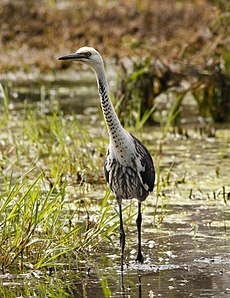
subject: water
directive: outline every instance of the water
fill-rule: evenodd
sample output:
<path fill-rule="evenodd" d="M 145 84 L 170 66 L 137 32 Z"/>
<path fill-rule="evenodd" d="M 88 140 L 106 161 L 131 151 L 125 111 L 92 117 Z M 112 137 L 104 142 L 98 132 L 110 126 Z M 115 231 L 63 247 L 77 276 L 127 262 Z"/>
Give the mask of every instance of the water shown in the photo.
<path fill-rule="evenodd" d="M 98 251 L 92 252 L 81 260 L 68 260 L 66 268 L 58 269 L 49 268 L 45 271 L 34 271 L 27 268 L 26 273 L 21 274 L 10 272 L 0 276 L 0 297 L 140 297 L 230 297 L 230 209 L 229 205 L 230 181 L 229 171 L 230 167 L 229 126 L 223 127 L 218 127 L 215 138 L 211 138 L 206 135 L 202 135 L 192 127 L 188 127 L 188 139 L 178 134 L 169 134 L 164 141 L 159 141 L 162 131 L 157 127 L 145 127 L 142 138 L 149 141 L 148 148 L 153 152 L 160 152 L 155 159 L 155 163 L 160 167 L 161 179 L 164 183 L 157 200 L 157 190 L 147 198 L 143 205 L 143 252 L 145 259 L 144 264 L 135 264 L 137 236 L 134 217 L 125 227 L 127 239 L 125 251 L 125 267 L 123 277 L 120 272 L 119 241 L 118 235 L 113 237 L 114 245 L 102 242 L 99 246 Z M 46 80 L 47 84 L 40 83 L 34 84 L 32 79 L 31 87 L 21 82 L 11 82 L 10 91 L 15 99 L 13 109 L 19 110 L 22 106 L 21 98 L 31 99 L 32 94 L 35 101 L 39 99 L 45 100 L 49 97 L 57 98 L 61 97 L 61 106 L 67 114 L 69 110 L 84 111 L 90 108 L 98 106 L 97 91 L 92 85 L 91 77 L 86 77 L 83 85 L 88 87 L 73 86 L 69 94 L 68 80 L 63 78 L 58 81 Z M 95 187 L 88 196 L 97 198 Z M 90 91 L 90 99 L 84 100 L 88 91 Z M 116 202 L 111 202 L 116 208 Z M 91 214 L 94 212 L 92 207 Z"/>

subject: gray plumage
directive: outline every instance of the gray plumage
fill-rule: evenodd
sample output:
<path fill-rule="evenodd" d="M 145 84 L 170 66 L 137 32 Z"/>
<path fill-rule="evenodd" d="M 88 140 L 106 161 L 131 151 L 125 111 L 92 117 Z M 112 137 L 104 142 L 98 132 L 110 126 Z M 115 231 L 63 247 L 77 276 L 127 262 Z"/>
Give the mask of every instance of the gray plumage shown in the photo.
<path fill-rule="evenodd" d="M 123 271 L 123 256 L 125 244 L 125 235 L 123 226 L 121 202 L 124 200 L 136 198 L 138 201 L 138 215 L 137 219 L 138 237 L 138 251 L 137 260 L 143 263 L 143 257 L 141 251 L 141 224 L 142 220 L 141 209 L 141 202 L 145 200 L 149 193 L 153 190 L 155 178 L 155 174 L 154 165 L 150 154 L 144 145 L 137 139 L 126 131 L 121 125 L 109 97 L 109 90 L 104 68 L 104 64 L 101 56 L 98 51 L 91 47 L 81 47 L 76 53 L 60 57 L 59 60 L 67 60 L 80 61 L 90 66 L 94 71 L 96 75 L 100 100 L 102 109 L 107 126 L 110 139 L 109 148 L 108 148 L 104 165 L 105 178 L 111 189 L 114 193 L 119 205 L 120 223 L 121 258 L 121 268 Z"/>
<path fill-rule="evenodd" d="M 124 200 L 136 198 L 140 201 L 144 201 L 148 195 L 153 189 L 155 176 L 154 172 L 154 168 L 152 159 L 149 153 L 145 147 L 134 136 L 130 135 L 134 144 L 136 150 L 136 154 L 131 157 L 128 165 L 124 165 L 117 159 L 110 154 L 110 150 L 108 148 L 104 166 L 104 169 L 106 180 L 109 185 L 111 189 L 115 194 L 117 200 L 121 203 L 122 199 L 126 199 Z M 120 150 L 121 155 L 124 150 Z"/>

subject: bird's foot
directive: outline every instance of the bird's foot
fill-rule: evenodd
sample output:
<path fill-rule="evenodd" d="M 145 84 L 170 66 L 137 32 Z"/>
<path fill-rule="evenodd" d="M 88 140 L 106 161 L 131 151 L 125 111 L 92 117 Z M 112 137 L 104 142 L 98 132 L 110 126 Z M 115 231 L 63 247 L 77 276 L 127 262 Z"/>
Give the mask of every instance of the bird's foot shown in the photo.
<path fill-rule="evenodd" d="M 137 259 L 136 257 L 136 262 L 143 263 L 144 262 L 144 258 L 141 252 L 138 252 Z"/>

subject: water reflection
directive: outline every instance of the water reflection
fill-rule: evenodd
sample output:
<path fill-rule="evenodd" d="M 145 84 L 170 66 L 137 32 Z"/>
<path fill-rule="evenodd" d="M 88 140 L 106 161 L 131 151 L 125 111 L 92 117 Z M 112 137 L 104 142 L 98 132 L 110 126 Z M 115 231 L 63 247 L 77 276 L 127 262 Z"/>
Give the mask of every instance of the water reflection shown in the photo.
<path fill-rule="evenodd" d="M 141 277 L 142 277 L 141 274 L 138 274 L 138 297 L 141 298 L 142 296 L 142 290 Z"/>
<path fill-rule="evenodd" d="M 122 269 L 120 273 L 121 279 L 121 297 L 124 298 L 131 297 L 130 295 L 131 289 L 128 285 L 126 289 L 125 282 L 124 272 Z M 137 280 L 136 284 L 137 290 L 137 296 L 135 297 L 142 298 L 142 285 L 141 280 L 142 276 L 138 271 L 136 275 L 137 276 Z"/>

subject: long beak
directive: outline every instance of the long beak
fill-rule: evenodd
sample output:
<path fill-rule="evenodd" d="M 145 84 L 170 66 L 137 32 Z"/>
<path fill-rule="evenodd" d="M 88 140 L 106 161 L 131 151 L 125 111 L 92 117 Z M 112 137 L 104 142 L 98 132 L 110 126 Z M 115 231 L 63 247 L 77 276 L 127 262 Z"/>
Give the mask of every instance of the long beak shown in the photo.
<path fill-rule="evenodd" d="M 58 60 L 79 60 L 87 58 L 83 55 L 76 53 L 72 53 L 74 54 L 71 54 L 59 57 Z"/>

